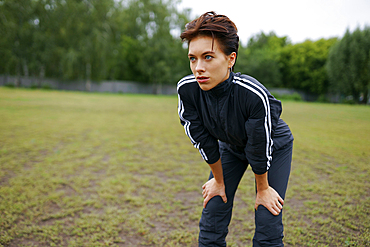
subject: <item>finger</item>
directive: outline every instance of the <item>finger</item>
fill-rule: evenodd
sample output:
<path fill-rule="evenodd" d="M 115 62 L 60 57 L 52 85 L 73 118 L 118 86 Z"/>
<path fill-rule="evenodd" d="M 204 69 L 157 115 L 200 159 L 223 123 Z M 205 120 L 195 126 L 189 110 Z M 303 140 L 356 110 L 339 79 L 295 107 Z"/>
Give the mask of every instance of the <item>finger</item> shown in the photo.
<path fill-rule="evenodd" d="M 203 198 L 206 198 L 208 194 L 207 191 L 203 190 L 205 191 L 202 192 Z"/>
<path fill-rule="evenodd" d="M 279 195 L 278 199 L 281 205 L 284 205 L 284 201 Z"/>
<path fill-rule="evenodd" d="M 273 211 L 271 213 L 276 216 L 280 215 L 279 214 L 279 212 Z"/>
<path fill-rule="evenodd" d="M 223 194 L 222 199 L 224 202 L 225 203 L 227 203 L 227 198 L 225 194 L 224 196 Z"/>
<path fill-rule="evenodd" d="M 207 196 L 204 201 L 203 204 L 204 209 L 205 208 L 208 202 L 211 198 L 208 196 Z"/>
<path fill-rule="evenodd" d="M 279 212 L 273 208 L 272 207 L 268 209 L 272 214 L 276 216 L 279 215 L 280 212 Z"/>
<path fill-rule="evenodd" d="M 276 214 L 273 215 L 277 215 L 280 214 L 281 210 L 279 207 L 280 206 L 275 205 L 274 204 L 273 209 Z"/>
<path fill-rule="evenodd" d="M 205 189 L 209 181 L 208 181 L 202 185 L 202 189 Z"/>

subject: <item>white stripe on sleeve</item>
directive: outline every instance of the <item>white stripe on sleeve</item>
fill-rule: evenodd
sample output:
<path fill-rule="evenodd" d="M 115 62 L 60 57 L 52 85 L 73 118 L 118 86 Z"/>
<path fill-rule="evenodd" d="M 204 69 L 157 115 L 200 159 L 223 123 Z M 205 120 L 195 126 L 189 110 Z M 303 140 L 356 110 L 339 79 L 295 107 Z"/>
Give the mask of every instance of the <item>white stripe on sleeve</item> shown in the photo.
<path fill-rule="evenodd" d="M 202 148 L 200 148 L 200 143 L 195 141 L 192 136 L 190 130 L 191 122 L 188 120 L 184 118 L 184 114 L 185 108 L 182 100 L 180 94 L 178 94 L 178 113 L 181 120 L 182 121 L 185 123 L 184 126 L 185 133 L 189 138 L 194 147 L 198 149 L 203 159 L 207 161 L 209 159 Z M 181 86 L 185 84 L 190 83 L 196 82 L 195 78 L 192 74 L 191 76 L 188 76 L 179 81 L 179 82 L 177 86 L 177 92 Z"/>
<path fill-rule="evenodd" d="M 234 82 L 239 85 L 249 90 L 254 93 L 261 99 L 265 109 L 265 116 L 264 125 L 266 137 L 266 149 L 267 167 L 267 171 L 270 167 L 270 162 L 272 159 L 272 145 L 273 143 L 271 137 L 271 131 L 272 127 L 271 124 L 271 120 L 270 107 L 268 97 L 265 91 L 258 85 L 253 83 L 249 80 L 244 78 L 238 77 L 234 77 Z"/>

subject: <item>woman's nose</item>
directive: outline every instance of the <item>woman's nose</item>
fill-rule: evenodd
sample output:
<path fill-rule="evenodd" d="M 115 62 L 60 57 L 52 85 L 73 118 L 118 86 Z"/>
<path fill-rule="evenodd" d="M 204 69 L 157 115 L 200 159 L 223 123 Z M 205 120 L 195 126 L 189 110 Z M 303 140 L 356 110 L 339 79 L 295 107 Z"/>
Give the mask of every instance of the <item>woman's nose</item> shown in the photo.
<path fill-rule="evenodd" d="M 196 72 L 204 72 L 205 71 L 205 67 L 203 62 L 202 61 L 198 61 L 196 65 Z"/>

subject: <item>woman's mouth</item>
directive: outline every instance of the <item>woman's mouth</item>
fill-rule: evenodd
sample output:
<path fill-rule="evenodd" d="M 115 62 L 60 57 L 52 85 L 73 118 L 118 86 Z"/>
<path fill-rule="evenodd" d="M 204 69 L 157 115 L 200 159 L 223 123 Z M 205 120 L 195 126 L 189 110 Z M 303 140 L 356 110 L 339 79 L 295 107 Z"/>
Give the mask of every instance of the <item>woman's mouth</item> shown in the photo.
<path fill-rule="evenodd" d="M 206 77 L 200 76 L 196 78 L 198 83 L 206 83 L 209 79 L 209 77 Z"/>

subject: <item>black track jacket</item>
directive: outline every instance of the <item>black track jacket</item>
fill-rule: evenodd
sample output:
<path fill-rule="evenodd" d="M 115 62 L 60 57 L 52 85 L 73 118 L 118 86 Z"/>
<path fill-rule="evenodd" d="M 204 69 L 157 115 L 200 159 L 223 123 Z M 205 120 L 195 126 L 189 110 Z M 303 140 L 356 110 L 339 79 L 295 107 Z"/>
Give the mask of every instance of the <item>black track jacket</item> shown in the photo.
<path fill-rule="evenodd" d="M 225 81 L 208 91 L 203 91 L 199 86 L 194 75 L 190 75 L 183 78 L 177 83 L 178 101 L 178 111 L 181 123 L 184 127 L 186 135 L 189 137 L 192 143 L 199 151 L 204 160 L 209 164 L 213 164 L 220 158 L 219 147 L 219 141 L 224 142 L 231 151 L 242 154 L 251 166 L 254 174 L 263 174 L 269 169 L 272 159 L 272 155 L 273 149 L 277 150 L 292 141 L 293 137 L 288 126 L 280 117 L 282 111 L 281 102 L 275 99 L 262 84 L 255 79 L 249 76 L 231 72 L 229 78 Z"/>

